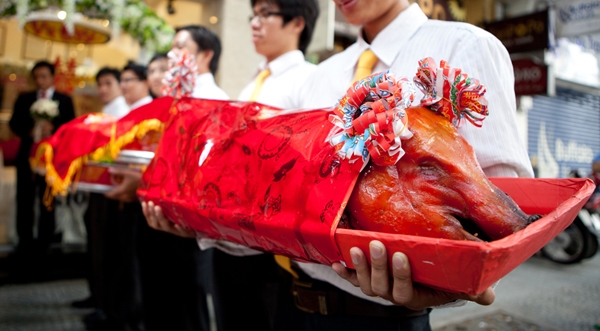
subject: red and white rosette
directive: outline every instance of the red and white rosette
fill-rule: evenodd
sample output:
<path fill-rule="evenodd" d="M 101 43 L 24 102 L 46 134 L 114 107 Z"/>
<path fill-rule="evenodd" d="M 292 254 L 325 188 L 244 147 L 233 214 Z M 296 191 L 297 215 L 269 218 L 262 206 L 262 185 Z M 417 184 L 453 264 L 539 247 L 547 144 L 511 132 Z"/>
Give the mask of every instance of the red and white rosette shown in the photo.
<path fill-rule="evenodd" d="M 331 144 L 338 147 L 340 156 L 353 162 L 360 160 L 366 165 L 370 157 L 376 164 L 381 166 L 394 164 L 405 154 L 400 141 L 412 138 L 412 133 L 406 128 L 408 119 L 405 111 L 412 103 L 414 99 L 414 89 L 411 82 L 405 78 L 396 79 L 392 72 L 374 74 L 359 81 L 349 88 L 345 95 L 334 108 L 334 114 L 330 115 L 329 120 L 337 127 L 328 138 Z"/>
<path fill-rule="evenodd" d="M 463 124 L 465 119 L 469 122 L 478 127 L 482 127 L 482 122 L 488 114 L 487 101 L 484 96 L 486 89 L 478 80 L 470 77 L 458 68 L 450 68 L 446 61 L 441 60 L 439 69 L 432 58 L 428 57 L 419 61 L 419 65 L 414 82 L 417 87 L 424 93 L 424 97 L 421 101 L 421 106 L 426 106 L 448 118 L 455 127 L 459 127 Z"/>
<path fill-rule="evenodd" d="M 197 75 L 197 67 L 195 57 L 184 50 L 181 50 L 176 52 L 170 51 L 167 55 L 169 68 L 165 74 L 162 91 L 163 96 L 170 96 L 176 99 L 180 99 L 183 97 L 191 97 L 193 92 Z"/>

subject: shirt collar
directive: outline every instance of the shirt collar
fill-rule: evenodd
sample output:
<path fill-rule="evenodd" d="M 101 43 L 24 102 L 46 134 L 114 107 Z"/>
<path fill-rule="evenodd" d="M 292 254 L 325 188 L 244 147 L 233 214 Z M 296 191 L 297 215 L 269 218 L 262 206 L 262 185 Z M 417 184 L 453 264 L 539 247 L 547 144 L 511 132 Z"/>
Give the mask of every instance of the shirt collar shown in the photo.
<path fill-rule="evenodd" d="M 130 105 L 130 109 L 132 110 L 140 107 L 153 101 L 152 97 L 148 95 Z"/>
<path fill-rule="evenodd" d="M 46 98 L 48 99 L 52 99 L 55 91 L 55 88 L 56 87 L 52 86 L 45 90 L 46 94 Z M 41 97 L 43 90 L 39 89 L 41 90 L 38 90 L 38 98 L 42 98 Z"/>
<path fill-rule="evenodd" d="M 413 3 L 403 11 L 375 37 L 370 46 L 363 38 L 361 29 L 356 43 L 357 51 L 354 56 L 348 64 L 350 69 L 354 68 L 360 56 L 365 50 L 370 48 L 377 57 L 386 67 L 390 67 L 402 48 L 412 36 L 428 19 L 426 15 L 421 10 L 417 3 Z"/>
<path fill-rule="evenodd" d="M 199 88 L 206 85 L 216 85 L 215 81 L 214 80 L 214 76 L 209 71 L 208 73 L 204 73 L 197 76 L 195 82 L 195 88 Z"/>
<path fill-rule="evenodd" d="M 125 103 L 126 106 L 126 102 L 123 96 L 121 95 L 116 97 L 105 105 L 104 107 L 105 109 L 109 108 L 118 107 Z"/>
<path fill-rule="evenodd" d="M 303 63 L 305 60 L 303 53 L 299 50 L 294 50 L 283 54 L 267 64 L 264 59 L 259 65 L 259 72 L 266 69 L 269 69 L 271 73 L 270 74 L 271 76 L 275 76 L 300 63 Z"/>

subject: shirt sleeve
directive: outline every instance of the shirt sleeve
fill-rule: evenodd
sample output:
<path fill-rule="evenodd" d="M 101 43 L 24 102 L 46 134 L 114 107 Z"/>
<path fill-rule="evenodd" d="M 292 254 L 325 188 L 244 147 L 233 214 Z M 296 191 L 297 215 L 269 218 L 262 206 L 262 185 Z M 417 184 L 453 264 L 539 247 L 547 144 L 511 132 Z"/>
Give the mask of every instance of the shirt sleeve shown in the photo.
<path fill-rule="evenodd" d="M 251 256 L 256 255 L 263 254 L 261 251 L 255 250 L 239 244 L 222 240 L 218 240 L 206 238 L 202 238 L 198 237 L 197 240 L 198 245 L 201 250 L 206 250 L 212 248 L 216 248 L 230 255 L 239 257 L 244 256 Z"/>
<path fill-rule="evenodd" d="M 458 130 L 474 148 L 479 162 L 486 175 L 490 176 L 533 177 L 533 170 L 525 146 L 525 141 L 519 134 L 516 118 L 516 100 L 514 92 L 514 74 L 512 64 L 508 53 L 500 41 L 486 31 L 480 30 L 473 32 L 472 38 L 466 38 L 456 56 L 449 65 L 460 68 L 471 77 L 478 79 L 487 89 L 485 96 L 488 102 L 489 115 L 483 122 L 483 127 L 479 128 L 469 124 L 463 126 Z"/>

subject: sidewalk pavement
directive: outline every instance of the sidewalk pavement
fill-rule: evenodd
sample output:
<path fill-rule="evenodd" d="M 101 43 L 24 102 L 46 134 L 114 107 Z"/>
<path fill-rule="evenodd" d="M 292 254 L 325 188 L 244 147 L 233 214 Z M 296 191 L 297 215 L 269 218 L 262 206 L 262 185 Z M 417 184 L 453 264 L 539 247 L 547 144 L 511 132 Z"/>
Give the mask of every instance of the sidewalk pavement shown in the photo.
<path fill-rule="evenodd" d="M 471 303 L 459 308 L 436 309 L 431 313 L 431 327 L 436 331 L 508 330 L 531 331 L 536 330 L 559 331 L 594 331 L 594 325 L 600 323 L 600 253 L 592 258 L 575 265 L 561 265 L 538 256 L 532 257 L 500 281 L 495 289 L 497 300 L 490 306 L 481 306 Z"/>
<path fill-rule="evenodd" d="M 438 309 L 433 311 L 431 317 L 432 328 L 436 331 L 514 331 L 594 331 L 594 324 L 600 323 L 600 254 L 577 265 L 566 266 L 557 264 L 539 257 L 533 257 L 502 279 L 496 288 L 496 301 L 490 306 L 481 306 L 471 303 L 459 308 Z M 75 300 L 79 300 L 89 295 L 85 279 L 76 279 L 24 284 L 12 284 L 0 286 L 0 330 L 29 331 L 35 330 L 68 331 L 83 330 L 82 317 L 90 311 L 71 308 L 70 303 Z"/>

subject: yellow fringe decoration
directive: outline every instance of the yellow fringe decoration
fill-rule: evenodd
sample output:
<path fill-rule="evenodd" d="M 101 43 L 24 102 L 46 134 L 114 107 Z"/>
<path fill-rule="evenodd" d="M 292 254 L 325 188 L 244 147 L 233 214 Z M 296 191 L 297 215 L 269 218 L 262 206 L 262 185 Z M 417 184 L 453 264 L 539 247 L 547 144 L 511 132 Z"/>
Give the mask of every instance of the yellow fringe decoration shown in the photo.
<path fill-rule="evenodd" d="M 77 182 L 78 178 L 73 181 L 73 178 L 77 175 L 88 160 L 109 162 L 114 161 L 123 147 L 145 136 L 148 132 L 153 131 L 163 132 L 164 128 L 164 124 L 157 119 L 149 119 L 142 121 L 134 126 L 127 132 L 116 139 L 116 124 L 112 127 L 110 140 L 108 144 L 97 149 L 92 153 L 77 158 L 71 162 L 64 180 L 60 176 L 56 171 L 52 163 L 54 154 L 52 146 L 47 143 L 42 143 L 37 149 L 44 148 L 46 175 L 46 180 L 47 184 L 50 189 L 51 197 L 58 195 L 66 195 L 69 191 L 69 187 Z"/>

